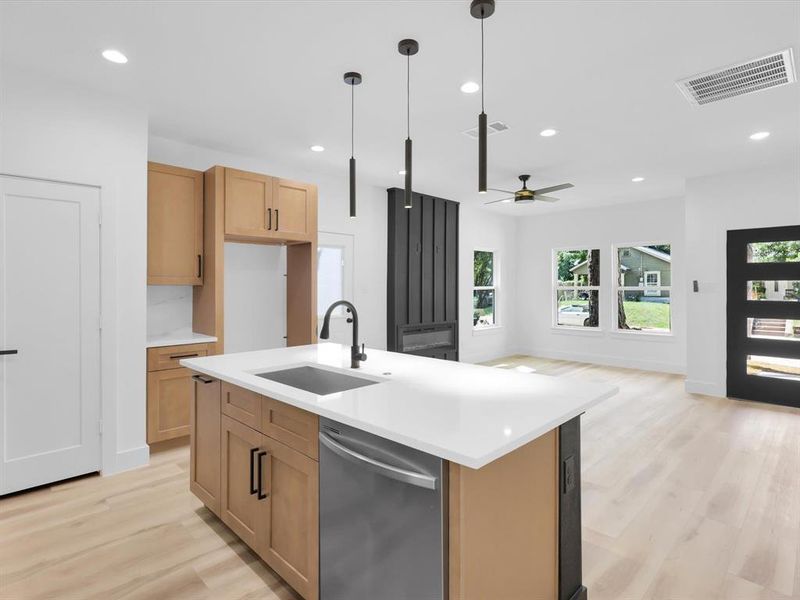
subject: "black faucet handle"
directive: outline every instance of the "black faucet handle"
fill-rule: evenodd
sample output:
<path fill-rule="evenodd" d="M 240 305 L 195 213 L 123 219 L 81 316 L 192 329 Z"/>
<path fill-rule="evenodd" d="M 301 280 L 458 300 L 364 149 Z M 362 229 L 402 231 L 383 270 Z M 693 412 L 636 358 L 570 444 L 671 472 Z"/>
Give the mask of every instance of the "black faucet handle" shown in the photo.
<path fill-rule="evenodd" d="M 367 360 L 367 356 L 365 352 L 365 344 L 362 343 L 361 351 L 360 355 L 360 359 L 361 361 L 365 361 Z"/>

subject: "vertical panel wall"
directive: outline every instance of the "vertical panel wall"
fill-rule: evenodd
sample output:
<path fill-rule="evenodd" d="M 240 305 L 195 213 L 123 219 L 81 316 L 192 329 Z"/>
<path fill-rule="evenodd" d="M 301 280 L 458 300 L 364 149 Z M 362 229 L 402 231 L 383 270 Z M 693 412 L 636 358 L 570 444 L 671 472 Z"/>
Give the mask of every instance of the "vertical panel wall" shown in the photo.
<path fill-rule="evenodd" d="M 458 361 L 457 340 L 458 302 L 458 218 L 459 206 L 457 202 L 417 193 L 413 193 L 413 208 L 404 208 L 403 189 L 391 187 L 388 191 L 388 266 L 387 289 L 387 348 L 392 351 L 402 351 L 400 335 L 412 325 L 453 325 L 454 344 L 451 348 L 419 351 L 413 353 Z"/>

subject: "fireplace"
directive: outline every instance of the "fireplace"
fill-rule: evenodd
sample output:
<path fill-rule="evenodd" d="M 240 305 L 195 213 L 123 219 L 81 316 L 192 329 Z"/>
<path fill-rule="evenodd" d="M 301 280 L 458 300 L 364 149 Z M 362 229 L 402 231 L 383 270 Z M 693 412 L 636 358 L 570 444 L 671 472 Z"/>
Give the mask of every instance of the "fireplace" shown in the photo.
<path fill-rule="evenodd" d="M 454 354 L 457 350 L 457 323 L 452 322 L 436 323 L 405 325 L 398 326 L 398 352 L 445 358 L 445 354 Z"/>

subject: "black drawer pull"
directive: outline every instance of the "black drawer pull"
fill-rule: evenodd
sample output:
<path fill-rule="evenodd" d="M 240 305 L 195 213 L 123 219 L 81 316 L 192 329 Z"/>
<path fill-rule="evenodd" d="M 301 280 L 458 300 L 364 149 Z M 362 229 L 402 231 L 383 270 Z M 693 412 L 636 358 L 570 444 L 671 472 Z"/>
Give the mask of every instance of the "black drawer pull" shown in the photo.
<path fill-rule="evenodd" d="M 191 378 L 195 381 L 199 382 L 203 384 L 208 384 L 213 383 L 214 380 L 211 378 L 207 378 L 201 375 L 195 375 Z"/>
<path fill-rule="evenodd" d="M 194 357 L 198 357 L 200 353 L 193 353 L 184 354 L 176 355 L 170 355 L 169 357 L 171 360 L 176 359 L 189 358 Z"/>
<path fill-rule="evenodd" d="M 250 487 L 249 491 L 251 495 L 256 494 L 261 492 L 255 487 L 254 477 L 255 457 L 256 452 L 258 452 L 259 448 L 252 448 L 250 451 L 250 476 L 249 481 Z M 261 477 L 259 471 L 259 483 Z"/>
<path fill-rule="evenodd" d="M 265 451 L 258 452 L 258 471 L 257 480 L 258 494 L 257 499 L 260 500 L 266 499 L 270 494 L 263 492 L 262 469 L 262 461 L 263 457 L 269 453 Z"/>
<path fill-rule="evenodd" d="M 18 354 L 18 350 L 16 349 L 12 349 L 10 350 L 0 350 L 0 355 L 13 355 Z"/>
<path fill-rule="evenodd" d="M 275 209 L 276 224 L 275 229 L 277 231 L 279 231 L 279 210 L 277 209 Z"/>

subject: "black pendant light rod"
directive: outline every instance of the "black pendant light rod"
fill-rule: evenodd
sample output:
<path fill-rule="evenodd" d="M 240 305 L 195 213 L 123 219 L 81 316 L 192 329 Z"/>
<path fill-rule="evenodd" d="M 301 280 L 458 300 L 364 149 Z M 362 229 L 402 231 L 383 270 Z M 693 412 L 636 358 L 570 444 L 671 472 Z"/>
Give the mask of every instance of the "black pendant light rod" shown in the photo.
<path fill-rule="evenodd" d="M 478 193 L 485 193 L 487 190 L 487 116 L 485 112 L 484 99 L 484 76 L 485 64 L 484 41 L 484 20 L 492 15 L 495 9 L 495 4 L 494 0 L 472 0 L 470 7 L 471 16 L 481 20 L 481 112 L 479 115 L 478 129 L 479 133 L 479 154 Z"/>
<path fill-rule="evenodd" d="M 417 41 L 412 39 L 403 39 L 398 44 L 398 52 L 407 57 L 407 138 L 405 141 L 405 179 L 404 202 L 405 208 L 412 208 L 412 141 L 410 135 L 410 56 L 415 55 L 419 50 L 419 45 Z"/>
<path fill-rule="evenodd" d="M 350 217 L 353 218 L 356 216 L 356 160 L 354 157 L 354 88 L 362 82 L 362 77 L 360 73 L 356 72 L 348 72 L 344 74 L 344 82 L 351 86 L 351 156 L 349 160 L 349 187 Z"/>

